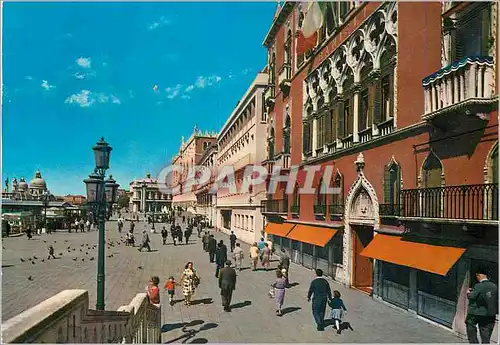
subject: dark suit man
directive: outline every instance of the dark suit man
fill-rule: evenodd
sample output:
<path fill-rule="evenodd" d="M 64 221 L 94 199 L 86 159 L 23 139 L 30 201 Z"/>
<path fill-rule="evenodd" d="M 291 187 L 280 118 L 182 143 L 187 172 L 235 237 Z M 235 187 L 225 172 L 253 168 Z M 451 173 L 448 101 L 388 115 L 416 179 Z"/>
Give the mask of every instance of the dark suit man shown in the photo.
<path fill-rule="evenodd" d="M 219 287 L 221 290 L 222 301 L 222 305 L 224 309 L 224 311 L 229 312 L 231 311 L 231 304 L 232 294 L 235 289 L 236 283 L 236 271 L 231 267 L 231 261 L 228 260 L 225 267 L 220 270 L 219 279 Z"/>
<path fill-rule="evenodd" d="M 205 232 L 203 236 L 202 235 L 203 250 L 207 252 L 208 250 L 208 244 L 210 236 L 209 236 L 208 232 Z"/>
<path fill-rule="evenodd" d="M 216 269 L 215 276 L 218 277 L 219 275 L 219 270 L 224 267 L 225 264 L 227 260 L 227 247 L 224 245 L 223 240 L 220 240 L 217 247 L 215 255 L 216 255 Z"/>
<path fill-rule="evenodd" d="M 313 316 L 317 325 L 317 331 L 324 331 L 324 323 L 325 313 L 327 301 L 332 299 L 330 286 L 328 282 L 323 277 L 323 271 L 320 269 L 316 269 L 316 278 L 311 282 L 307 297 L 309 303 L 312 296 L 312 310 Z"/>
<path fill-rule="evenodd" d="M 208 249 L 210 261 L 212 264 L 214 261 L 215 254 L 217 247 L 217 243 L 213 235 L 210 235 L 207 247 L 208 247 Z"/>
<path fill-rule="evenodd" d="M 482 343 L 490 343 L 491 335 L 493 331 L 497 311 L 498 295 L 498 288 L 493 282 L 489 281 L 484 267 L 479 267 L 476 272 L 475 276 L 478 282 L 473 288 L 468 290 L 467 295 L 469 303 L 466 320 L 465 320 L 468 339 L 470 343 L 479 343 L 477 336 L 477 325 L 479 328 L 480 337 Z"/>
<path fill-rule="evenodd" d="M 231 235 L 229 236 L 230 240 L 230 247 L 232 253 L 234 250 L 237 238 L 233 231 L 231 231 Z"/>

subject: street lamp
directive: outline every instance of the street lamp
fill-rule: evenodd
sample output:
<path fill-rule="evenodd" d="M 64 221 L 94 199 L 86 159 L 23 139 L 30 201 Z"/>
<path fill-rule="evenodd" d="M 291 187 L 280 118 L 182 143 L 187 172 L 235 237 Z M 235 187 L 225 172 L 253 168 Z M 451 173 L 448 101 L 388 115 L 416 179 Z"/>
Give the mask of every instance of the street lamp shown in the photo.
<path fill-rule="evenodd" d="M 117 198 L 117 191 L 119 186 L 113 178 L 111 174 L 108 179 L 105 182 L 105 191 L 106 201 L 109 207 L 108 208 L 107 220 L 108 218 L 108 221 L 112 214 L 112 207 L 115 202 L 116 204 Z"/>
<path fill-rule="evenodd" d="M 105 173 L 109 166 L 111 148 L 108 143 L 102 138 L 93 148 L 96 167 L 94 171 L 84 182 L 86 185 L 88 203 L 95 206 L 98 216 L 99 233 L 98 238 L 98 251 L 97 274 L 97 297 L 96 310 L 104 310 L 105 280 L 105 228 L 106 208 L 116 202 L 116 197 L 118 186 L 111 177 L 105 181 Z"/>
<path fill-rule="evenodd" d="M 50 233 L 47 228 L 47 209 L 50 198 L 50 193 L 48 190 L 43 192 L 43 196 L 44 214 L 44 226 L 46 233 Z"/>

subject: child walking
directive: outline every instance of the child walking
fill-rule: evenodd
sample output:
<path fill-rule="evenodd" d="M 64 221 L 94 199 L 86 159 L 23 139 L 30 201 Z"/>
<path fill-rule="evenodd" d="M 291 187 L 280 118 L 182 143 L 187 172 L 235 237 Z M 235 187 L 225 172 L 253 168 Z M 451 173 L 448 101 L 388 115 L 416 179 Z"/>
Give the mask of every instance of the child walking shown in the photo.
<path fill-rule="evenodd" d="M 174 305 L 174 301 L 175 289 L 176 284 L 175 280 L 173 276 L 170 276 L 167 281 L 165 285 L 165 288 L 167 291 L 168 292 L 170 305 Z"/>
<path fill-rule="evenodd" d="M 48 249 L 49 253 L 48 256 L 48 260 L 52 259 L 50 258 L 52 257 L 53 259 L 57 259 L 56 258 L 54 254 L 54 249 L 52 245 L 49 245 Z"/>
<path fill-rule="evenodd" d="M 328 303 L 331 308 L 332 308 L 331 315 L 331 316 L 334 321 L 334 327 L 337 331 L 337 335 L 341 333 L 340 325 L 340 321 L 342 320 L 344 312 L 348 311 L 347 310 L 341 298 L 340 299 L 341 295 L 339 291 L 335 290 L 333 293 L 334 297 Z"/>

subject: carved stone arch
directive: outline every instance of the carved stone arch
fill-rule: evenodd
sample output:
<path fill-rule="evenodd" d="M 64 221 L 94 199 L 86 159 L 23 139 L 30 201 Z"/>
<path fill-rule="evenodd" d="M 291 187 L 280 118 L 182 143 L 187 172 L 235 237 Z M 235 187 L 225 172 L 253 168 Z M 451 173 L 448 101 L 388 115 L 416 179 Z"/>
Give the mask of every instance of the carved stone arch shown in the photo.
<path fill-rule="evenodd" d="M 383 61 L 389 61 L 396 57 L 397 55 L 397 50 L 396 41 L 393 37 L 389 35 L 385 35 L 383 40 L 383 44 L 380 49 L 380 52 L 377 53 L 377 57 L 378 61 L 376 63 L 379 69 L 380 68 L 384 66 L 381 66 L 387 64 Z"/>
<path fill-rule="evenodd" d="M 366 53 L 364 46 L 364 32 L 361 28 L 352 35 L 347 45 L 347 64 L 352 70 L 354 77 L 354 82 L 359 82 L 360 73 L 361 67 L 361 63 Z"/>
<path fill-rule="evenodd" d="M 434 164 L 434 160 L 437 160 L 436 165 L 438 161 L 440 166 L 441 172 L 441 179 L 440 184 L 441 186 L 445 186 L 445 174 L 444 167 L 441 160 L 439 158 L 434 152 L 431 148 L 429 153 L 422 163 L 421 167 L 420 167 L 419 171 L 418 182 L 417 180 L 418 187 L 422 187 L 424 182 L 423 180 L 424 178 L 424 173 L 429 165 Z"/>
<path fill-rule="evenodd" d="M 388 2 L 386 6 L 387 6 L 385 13 L 385 30 L 388 35 L 392 36 L 393 37 L 397 45 L 397 33 L 398 19 L 397 2 Z"/>
<path fill-rule="evenodd" d="M 395 159 L 394 155 L 392 155 L 390 160 L 387 166 L 389 169 L 394 165 L 396 165 L 397 166 L 399 170 L 400 184 L 400 188 L 403 189 L 403 180 L 402 167 L 400 163 Z"/>
<path fill-rule="evenodd" d="M 349 223 L 354 220 L 364 222 L 368 225 L 372 225 L 376 231 L 380 227 L 379 208 L 379 202 L 375 190 L 370 182 L 366 178 L 363 172 L 360 172 L 356 180 L 351 187 L 346 197 L 345 216 L 346 223 Z M 371 211 L 371 214 L 363 215 L 363 209 L 359 210 L 361 213 L 354 213 L 354 207 L 359 199 L 360 198 L 368 198 L 371 204 L 372 209 L 366 211 Z"/>
<path fill-rule="evenodd" d="M 494 160 L 496 157 L 497 161 L 497 165 L 498 163 L 498 153 L 499 155 L 498 148 L 499 144 L 498 139 L 492 146 L 487 155 L 483 171 L 484 173 L 484 182 L 488 184 L 489 183 L 494 183 L 495 179 L 494 178 L 494 174 L 499 172 L 497 171 L 495 172 L 496 169 L 498 169 L 498 165 L 495 170 L 494 164 Z M 498 180 L 498 175 L 497 178 Z"/>
<path fill-rule="evenodd" d="M 339 93 L 342 93 L 343 91 L 342 87 L 345 79 L 346 72 L 349 68 L 347 64 L 347 49 L 345 45 L 343 45 L 338 49 L 337 49 L 332 58 L 332 76 L 334 79 Z"/>

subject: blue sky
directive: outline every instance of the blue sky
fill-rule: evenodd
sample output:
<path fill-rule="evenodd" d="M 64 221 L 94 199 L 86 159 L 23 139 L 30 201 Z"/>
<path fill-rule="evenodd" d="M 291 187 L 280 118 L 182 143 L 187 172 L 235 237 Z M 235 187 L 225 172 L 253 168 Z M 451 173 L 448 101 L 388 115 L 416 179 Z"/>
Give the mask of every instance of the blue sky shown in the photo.
<path fill-rule="evenodd" d="M 270 26 L 276 7 L 276 2 L 261 3 L 3 3 L 3 38 L 2 179 L 23 176 L 29 182 L 39 168 L 53 194 L 85 193 L 83 181 L 92 170 L 94 165 L 91 147 L 102 135 L 113 147 L 110 171 L 120 184 L 127 187 L 132 178 L 144 176 L 147 170 L 156 175 L 179 148 L 181 136 L 189 137 L 195 124 L 203 130 L 219 130 L 255 76 L 266 65 L 266 52 L 262 42 Z"/>

